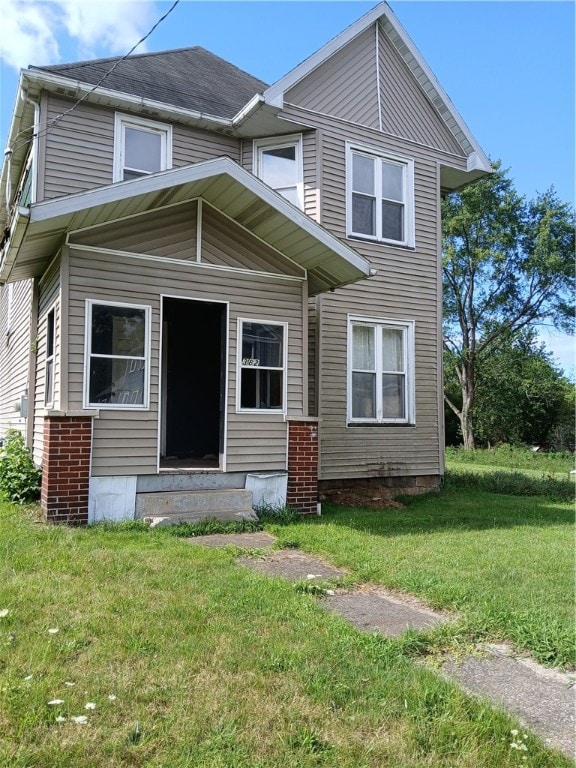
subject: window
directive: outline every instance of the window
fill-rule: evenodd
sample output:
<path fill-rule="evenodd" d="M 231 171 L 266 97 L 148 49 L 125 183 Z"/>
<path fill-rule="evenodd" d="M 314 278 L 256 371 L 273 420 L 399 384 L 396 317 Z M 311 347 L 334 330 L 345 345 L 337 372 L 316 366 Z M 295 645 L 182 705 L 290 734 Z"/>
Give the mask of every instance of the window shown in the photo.
<path fill-rule="evenodd" d="M 414 424 L 414 379 L 413 368 L 414 326 L 412 322 L 404 322 L 351 318 L 349 324 L 349 392 L 348 421 L 353 422 Z"/>
<path fill-rule="evenodd" d="M 150 307 L 110 303 L 104 304 L 88 300 L 87 305 L 85 397 L 85 407 L 136 408 L 148 408 L 149 388 Z"/>
<path fill-rule="evenodd" d="M 240 410 L 249 410 L 284 411 L 285 396 L 286 344 L 287 327 L 285 323 L 262 322 L 249 320 L 239 320 L 238 335 L 239 339 L 238 350 L 239 385 L 237 395 Z"/>
<path fill-rule="evenodd" d="M 386 157 L 359 147 L 347 145 L 347 228 L 349 237 L 362 237 L 390 243 L 414 247 L 413 194 L 413 161 L 392 157 Z"/>
<path fill-rule="evenodd" d="M 256 175 L 293 204 L 303 209 L 303 182 L 302 159 L 302 146 L 301 135 L 277 139 L 256 141 L 254 144 Z"/>
<path fill-rule="evenodd" d="M 117 114 L 115 120 L 114 155 L 114 181 L 123 181 L 132 179 L 170 168 L 172 164 L 172 135 L 171 126 L 140 118 Z"/>
<path fill-rule="evenodd" d="M 45 395 L 44 399 L 46 407 L 52 405 L 54 393 L 54 353 L 55 331 L 55 310 L 51 309 L 47 316 L 46 327 L 46 359 L 45 382 Z"/>

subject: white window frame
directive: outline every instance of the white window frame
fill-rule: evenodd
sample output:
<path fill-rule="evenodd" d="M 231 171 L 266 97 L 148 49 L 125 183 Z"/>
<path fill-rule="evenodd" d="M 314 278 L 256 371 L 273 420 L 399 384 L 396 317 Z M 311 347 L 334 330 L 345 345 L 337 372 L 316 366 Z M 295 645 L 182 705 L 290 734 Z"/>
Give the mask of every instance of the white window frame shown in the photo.
<path fill-rule="evenodd" d="M 46 340 L 45 377 L 44 402 L 46 407 L 52 407 L 54 399 L 55 363 L 56 324 L 56 304 L 50 308 L 46 315 Z M 52 318 L 52 351 L 50 355 L 50 334 L 51 316 Z M 50 391 L 52 397 L 47 397 Z"/>
<path fill-rule="evenodd" d="M 254 140 L 253 144 L 254 170 L 255 175 L 262 180 L 262 155 L 264 150 L 289 148 L 290 147 L 295 147 L 297 182 L 296 186 L 298 206 L 301 210 L 304 210 L 304 192 L 303 169 L 303 143 L 301 134 L 294 134 L 285 136 Z M 277 193 L 282 195 L 281 191 L 276 188 Z"/>
<path fill-rule="evenodd" d="M 149 410 L 150 404 L 150 376 L 151 354 L 151 306 L 97 299 L 85 299 L 85 341 L 84 364 L 84 386 L 83 407 L 87 409 L 96 408 L 110 410 L 136 410 L 141 411 Z M 140 359 L 144 361 L 144 382 L 143 403 L 91 403 L 89 394 L 90 382 L 90 363 L 93 356 L 91 351 L 92 333 L 92 307 L 97 306 L 118 307 L 145 311 L 145 326 L 144 357 L 134 356 L 125 359 Z M 102 357 L 118 359 L 124 359 L 122 355 L 94 355 L 94 357 Z"/>
<path fill-rule="evenodd" d="M 114 182 L 124 181 L 125 130 L 127 127 L 160 135 L 161 139 L 161 166 L 158 172 L 170 169 L 172 165 L 172 126 L 167 124 L 135 116 L 124 114 L 116 112 L 115 116 L 114 131 L 114 149 L 113 178 Z M 142 172 L 142 176 L 150 175 L 150 172 Z"/>
<path fill-rule="evenodd" d="M 347 424 L 382 424 L 415 425 L 415 348 L 414 344 L 415 330 L 415 322 L 410 320 L 398 320 L 348 315 L 348 342 L 347 379 Z M 376 382 L 376 414 L 374 418 L 365 418 L 353 417 L 352 412 L 353 393 L 352 388 L 353 335 L 352 330 L 355 325 L 361 325 L 378 329 L 387 328 L 403 330 L 403 342 L 405 366 L 405 386 L 404 390 L 405 406 L 405 418 L 383 418 L 381 378 L 384 372 L 382 362 L 382 334 L 375 332 Z"/>
<path fill-rule="evenodd" d="M 288 346 L 288 323 L 279 321 L 260 318 L 237 317 L 237 351 L 236 374 L 236 413 L 243 413 L 266 414 L 280 414 L 285 415 L 287 411 Z M 243 368 L 252 368 L 255 366 L 247 366 L 243 365 L 242 352 L 242 329 L 244 323 L 249 323 L 278 326 L 283 328 L 283 353 L 282 368 L 277 368 L 265 367 L 264 370 L 281 370 L 283 374 L 282 389 L 282 408 L 241 408 L 241 373 Z"/>
<path fill-rule="evenodd" d="M 387 244 L 415 248 L 414 190 L 414 160 L 383 152 L 373 147 L 346 141 L 346 205 L 347 237 L 354 239 L 363 239 Z M 359 155 L 401 166 L 403 170 L 403 181 L 405 200 L 403 201 L 404 207 L 403 227 L 404 237 L 401 241 L 382 237 L 382 163 L 375 162 L 376 231 L 374 235 L 354 232 L 352 226 L 353 172 L 353 155 Z"/>

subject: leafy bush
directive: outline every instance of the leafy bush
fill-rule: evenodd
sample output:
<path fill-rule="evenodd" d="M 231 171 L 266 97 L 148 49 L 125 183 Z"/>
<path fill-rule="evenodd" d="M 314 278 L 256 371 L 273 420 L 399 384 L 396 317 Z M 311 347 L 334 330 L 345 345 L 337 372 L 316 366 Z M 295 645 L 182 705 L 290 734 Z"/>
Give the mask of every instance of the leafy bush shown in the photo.
<path fill-rule="evenodd" d="M 25 444 L 22 434 L 18 430 L 10 429 L 6 435 L 3 446 L 0 450 L 0 491 L 4 493 L 11 502 L 24 503 L 38 499 L 40 494 L 41 470 L 36 467 Z"/>

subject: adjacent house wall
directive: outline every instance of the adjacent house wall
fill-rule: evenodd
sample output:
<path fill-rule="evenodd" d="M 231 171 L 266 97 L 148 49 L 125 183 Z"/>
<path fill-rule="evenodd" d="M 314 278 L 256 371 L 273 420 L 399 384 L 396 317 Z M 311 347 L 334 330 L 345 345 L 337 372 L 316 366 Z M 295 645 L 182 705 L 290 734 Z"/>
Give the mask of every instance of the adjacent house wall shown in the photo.
<path fill-rule="evenodd" d="M 31 321 L 33 286 L 33 280 L 24 280 L 13 284 L 0 286 L 0 440 L 9 428 L 19 429 L 26 436 L 26 421 L 20 413 L 20 398 L 28 393 L 29 360 L 31 342 Z"/>

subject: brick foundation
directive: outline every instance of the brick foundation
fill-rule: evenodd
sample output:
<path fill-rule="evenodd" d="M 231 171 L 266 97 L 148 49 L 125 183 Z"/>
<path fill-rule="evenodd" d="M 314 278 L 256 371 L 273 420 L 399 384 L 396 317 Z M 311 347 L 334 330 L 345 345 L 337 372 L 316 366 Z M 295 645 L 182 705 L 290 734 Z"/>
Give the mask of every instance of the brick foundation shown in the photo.
<path fill-rule="evenodd" d="M 86 525 L 88 521 L 88 502 L 92 436 L 92 416 L 46 416 L 44 420 L 44 431 L 41 498 L 41 507 L 47 522 L 75 525 Z"/>
<path fill-rule="evenodd" d="M 290 421 L 288 425 L 288 467 L 287 506 L 297 509 L 304 514 L 316 514 L 318 502 L 318 468 L 319 446 L 319 428 L 317 419 L 312 418 Z"/>

